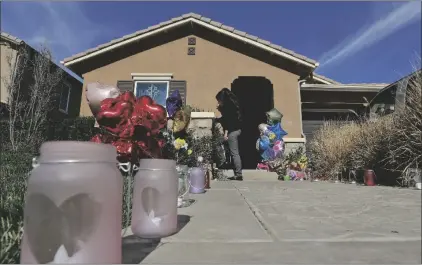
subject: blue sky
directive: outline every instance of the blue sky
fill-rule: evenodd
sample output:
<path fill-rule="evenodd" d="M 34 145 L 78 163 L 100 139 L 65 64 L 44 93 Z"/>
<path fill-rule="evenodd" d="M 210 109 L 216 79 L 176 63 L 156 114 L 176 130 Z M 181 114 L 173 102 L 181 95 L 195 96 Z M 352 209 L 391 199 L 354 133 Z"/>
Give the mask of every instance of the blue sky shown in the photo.
<path fill-rule="evenodd" d="M 421 55 L 421 3 L 417 1 L 411 2 L 96 2 L 8 2 L 2 2 L 1 15 L 1 29 L 21 39 L 36 47 L 42 43 L 47 43 L 52 49 L 57 61 L 111 40 L 186 13 L 194 12 L 272 42 L 321 62 L 316 72 L 344 83 L 374 82 L 379 83 L 390 83 L 413 71 L 412 64 L 420 68 L 420 61 L 415 59 Z"/>

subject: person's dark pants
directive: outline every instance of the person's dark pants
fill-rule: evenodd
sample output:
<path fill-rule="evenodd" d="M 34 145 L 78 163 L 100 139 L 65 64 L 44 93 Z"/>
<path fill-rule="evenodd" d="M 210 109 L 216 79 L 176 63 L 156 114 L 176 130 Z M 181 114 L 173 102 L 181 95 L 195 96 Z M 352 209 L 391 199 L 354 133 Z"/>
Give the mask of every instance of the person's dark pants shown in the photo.
<path fill-rule="evenodd" d="M 241 130 L 237 130 L 235 131 L 229 132 L 228 137 L 228 142 L 230 153 L 233 159 L 234 167 L 234 173 L 236 177 L 241 177 L 242 175 L 242 164 L 239 152 L 239 137 L 241 134 Z"/>

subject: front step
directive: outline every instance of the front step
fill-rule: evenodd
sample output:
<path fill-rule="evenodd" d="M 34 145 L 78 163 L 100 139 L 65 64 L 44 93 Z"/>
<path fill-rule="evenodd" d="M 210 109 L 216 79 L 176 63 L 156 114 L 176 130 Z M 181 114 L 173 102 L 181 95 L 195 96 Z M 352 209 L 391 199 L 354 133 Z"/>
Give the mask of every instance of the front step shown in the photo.
<path fill-rule="evenodd" d="M 274 172 L 269 172 L 261 170 L 243 170 L 243 176 L 244 180 L 249 181 L 249 180 L 266 181 L 278 181 L 278 175 Z M 235 176 L 233 170 L 222 170 L 225 178 L 231 177 Z"/>

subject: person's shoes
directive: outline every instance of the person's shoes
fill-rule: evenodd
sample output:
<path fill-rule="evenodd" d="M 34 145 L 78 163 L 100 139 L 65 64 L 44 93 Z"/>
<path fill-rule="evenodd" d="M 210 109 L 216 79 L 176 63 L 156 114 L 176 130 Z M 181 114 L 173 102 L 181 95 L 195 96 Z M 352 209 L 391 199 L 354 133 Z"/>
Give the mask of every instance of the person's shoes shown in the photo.
<path fill-rule="evenodd" d="M 243 181 L 243 176 L 239 176 L 235 177 L 235 180 L 239 181 Z"/>
<path fill-rule="evenodd" d="M 232 177 L 227 178 L 230 180 L 243 181 L 243 176 L 234 176 Z"/>

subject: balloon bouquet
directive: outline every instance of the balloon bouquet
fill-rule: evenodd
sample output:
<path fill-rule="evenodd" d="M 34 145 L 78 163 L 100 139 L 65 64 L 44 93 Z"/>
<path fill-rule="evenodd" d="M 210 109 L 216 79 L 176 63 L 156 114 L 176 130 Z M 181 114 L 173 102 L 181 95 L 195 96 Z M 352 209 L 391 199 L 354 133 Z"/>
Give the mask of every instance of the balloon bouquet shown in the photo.
<path fill-rule="evenodd" d="M 283 158 L 284 152 L 284 144 L 283 137 L 288 133 L 282 129 L 281 124 L 281 120 L 283 116 L 278 110 L 274 108 L 266 113 L 267 117 L 267 124 L 260 124 L 258 128 L 260 132 L 260 137 L 257 141 L 256 146 L 257 150 L 260 152 L 261 158 L 261 162 L 257 164 L 257 169 L 277 172 L 277 171 L 282 165 Z"/>
<path fill-rule="evenodd" d="M 158 104 L 150 96 L 143 96 L 136 98 L 133 92 L 127 91 L 122 93 L 115 87 L 106 85 L 96 82 L 87 85 L 87 100 L 93 114 L 98 122 L 101 132 L 94 136 L 91 141 L 99 143 L 111 144 L 117 148 L 119 166 L 120 170 L 132 176 L 137 169 L 137 165 L 140 159 L 145 158 L 155 158 L 178 159 L 177 154 L 184 152 L 189 153 L 186 137 L 187 135 L 186 131 L 190 121 L 191 115 L 191 111 L 189 107 L 183 106 L 183 102 L 178 90 L 175 90 L 166 101 L 166 108 Z M 186 182 L 186 175 L 183 181 Z"/>
<path fill-rule="evenodd" d="M 142 158 L 162 158 L 163 156 L 161 149 L 165 144 L 165 140 L 160 131 L 167 126 L 167 121 L 166 109 L 158 104 L 149 96 L 143 96 L 136 98 L 133 93 L 129 91 L 121 93 L 117 88 L 98 83 L 92 83 L 87 85 L 87 100 L 92 112 L 101 128 L 102 132 L 94 136 L 91 140 L 92 142 L 111 144 L 116 147 L 118 155 L 118 159 L 120 163 L 128 162 L 135 163 Z"/>
<path fill-rule="evenodd" d="M 99 125 L 101 132 L 94 136 L 91 141 L 99 143 L 111 144 L 116 147 L 118 155 L 118 161 L 121 163 L 135 163 L 143 158 L 170 158 L 173 150 L 168 151 L 168 145 L 174 147 L 185 146 L 185 144 L 181 144 L 185 139 L 187 134 L 186 131 L 190 121 L 191 111 L 190 107 L 184 107 L 182 99 L 178 90 L 175 90 L 166 101 L 166 108 L 158 104 L 150 96 L 143 96 L 136 98 L 132 91 L 128 91 L 121 93 L 116 87 L 110 86 L 95 82 L 87 85 L 86 97 L 91 110 Z"/>

